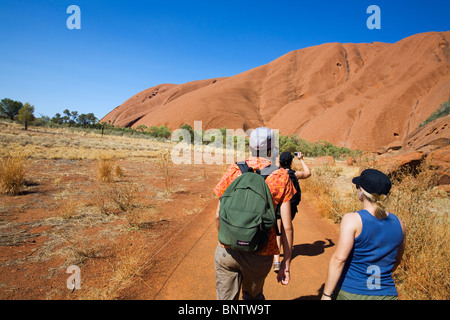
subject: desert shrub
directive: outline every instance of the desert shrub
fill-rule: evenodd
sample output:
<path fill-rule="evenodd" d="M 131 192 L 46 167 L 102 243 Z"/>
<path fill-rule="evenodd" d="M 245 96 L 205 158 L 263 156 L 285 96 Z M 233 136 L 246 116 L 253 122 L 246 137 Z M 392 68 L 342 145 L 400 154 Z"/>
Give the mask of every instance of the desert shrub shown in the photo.
<path fill-rule="evenodd" d="M 353 150 L 343 147 L 339 147 L 334 145 L 329 142 L 325 141 L 310 143 L 306 141 L 295 136 L 280 136 L 279 139 L 280 148 L 280 152 L 291 152 L 300 151 L 306 156 L 311 157 L 328 156 L 332 156 L 335 158 L 341 158 L 349 156 L 356 156 L 361 155 L 361 152 L 357 150 Z"/>
<path fill-rule="evenodd" d="M 296 152 L 300 150 L 300 149 L 298 145 L 292 141 L 286 141 L 288 142 L 284 143 L 280 149 L 280 152 Z"/>
<path fill-rule="evenodd" d="M 163 125 L 164 126 L 160 126 L 157 131 L 157 137 L 160 138 L 166 139 L 170 138 L 171 134 L 171 132 L 169 128 Z"/>
<path fill-rule="evenodd" d="M 111 214 L 123 212 L 126 212 L 133 209 L 137 195 L 138 189 L 136 185 L 129 183 L 120 184 L 120 183 L 100 185 L 95 195 L 94 196 L 95 202 L 99 208 L 101 213 L 108 215 Z"/>
<path fill-rule="evenodd" d="M 25 182 L 25 175 L 29 164 L 27 160 L 23 154 L 18 154 L 8 153 L 1 158 L 0 159 L 0 193 L 11 195 L 15 195 L 19 194 L 24 186 Z"/>
<path fill-rule="evenodd" d="M 171 132 L 169 128 L 164 125 L 159 127 L 153 126 L 151 126 L 147 128 L 147 133 L 151 136 L 155 138 L 167 139 L 171 136 Z"/>
<path fill-rule="evenodd" d="M 131 209 L 133 205 L 137 195 L 137 187 L 133 184 L 125 184 L 121 185 L 112 185 L 108 196 L 112 201 L 119 208 L 123 211 L 127 211 Z"/>

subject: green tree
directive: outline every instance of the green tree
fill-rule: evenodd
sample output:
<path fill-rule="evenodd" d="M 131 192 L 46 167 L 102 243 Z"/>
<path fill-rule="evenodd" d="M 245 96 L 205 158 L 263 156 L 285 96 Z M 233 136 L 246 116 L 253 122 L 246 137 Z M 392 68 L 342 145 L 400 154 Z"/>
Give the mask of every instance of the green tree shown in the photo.
<path fill-rule="evenodd" d="M 98 118 L 95 117 L 94 113 L 89 113 L 85 116 L 87 116 L 88 124 L 89 126 L 93 126 L 94 125 L 98 122 Z"/>
<path fill-rule="evenodd" d="M 56 124 L 60 124 L 59 125 L 63 124 L 64 121 L 63 118 L 62 118 L 60 113 L 56 113 L 55 115 L 50 121 Z"/>
<path fill-rule="evenodd" d="M 77 119 L 78 115 L 78 111 L 72 111 L 71 114 L 71 120 L 69 120 L 69 127 L 74 124 L 76 124 Z"/>
<path fill-rule="evenodd" d="M 78 115 L 77 121 L 79 125 L 80 125 L 84 128 L 95 125 L 98 121 L 98 120 L 93 113 L 89 113 L 87 114 L 82 114 Z"/>
<path fill-rule="evenodd" d="M 63 118 L 62 116 L 63 122 L 69 124 L 69 128 L 70 127 L 75 124 L 78 116 L 78 111 L 72 111 L 72 113 L 69 109 L 65 109 L 62 113 L 66 115 Z"/>
<path fill-rule="evenodd" d="M 83 128 L 87 126 L 89 123 L 88 119 L 86 114 L 80 114 L 78 117 L 77 121 L 79 125 L 81 125 Z"/>
<path fill-rule="evenodd" d="M 69 123 L 71 114 L 70 115 L 70 111 L 67 109 L 66 108 L 63 112 L 64 116 L 62 117 L 63 121 L 64 125 L 65 124 Z M 70 127 L 70 124 L 69 125 Z"/>
<path fill-rule="evenodd" d="M 28 128 L 28 124 L 32 123 L 35 119 L 34 112 L 34 106 L 30 105 L 27 101 L 19 111 L 18 114 L 18 121 L 23 124 L 24 124 L 24 129 L 27 130 Z"/>
<path fill-rule="evenodd" d="M 0 114 L 7 116 L 12 120 L 14 120 L 14 117 L 19 114 L 19 110 L 24 106 L 21 102 L 12 100 L 13 99 L 5 98 L 1 100 L 0 105 Z"/>

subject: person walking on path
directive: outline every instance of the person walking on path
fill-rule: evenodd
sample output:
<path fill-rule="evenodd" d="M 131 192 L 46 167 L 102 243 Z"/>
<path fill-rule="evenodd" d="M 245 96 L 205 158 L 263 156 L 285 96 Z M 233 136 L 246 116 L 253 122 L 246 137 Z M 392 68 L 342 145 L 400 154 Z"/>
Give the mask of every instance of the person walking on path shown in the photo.
<path fill-rule="evenodd" d="M 385 210 L 385 201 L 391 189 L 391 180 L 379 170 L 367 169 L 352 180 L 356 187 L 359 199 L 363 205 L 363 210 L 345 214 L 341 222 L 339 240 L 335 251 L 329 262 L 328 274 L 321 300 L 329 300 L 333 299 L 342 300 L 398 300 L 398 294 L 392 277 L 392 273 L 400 263 L 404 251 L 405 239 L 405 228 L 403 222 L 393 214 Z"/>
<path fill-rule="evenodd" d="M 218 300 L 237 300 L 242 286 L 242 299 L 247 300 L 261 300 L 265 299 L 263 292 L 264 281 L 271 269 L 274 255 L 280 253 L 276 241 L 276 226 L 270 229 L 268 242 L 258 253 L 239 251 L 218 243 L 215 253 L 216 291 Z M 290 282 L 290 268 L 293 240 L 290 200 L 295 193 L 294 188 L 287 172 L 283 169 L 276 169 L 265 180 L 272 196 L 273 205 L 274 209 L 280 204 L 282 224 L 281 232 L 284 247 L 287 248 L 276 279 L 284 285 Z M 255 170 L 259 170 L 271 166 L 270 158 L 273 151 L 274 141 L 274 134 L 271 129 L 263 127 L 252 130 L 249 143 L 252 156 L 246 160 L 246 164 Z M 216 196 L 221 197 L 234 180 L 242 174 L 238 164 L 233 164 L 229 168 L 214 189 Z M 216 211 L 216 228 L 220 230 L 220 201 Z"/>
<path fill-rule="evenodd" d="M 296 193 L 291 200 L 291 216 L 292 220 L 294 219 L 296 214 L 298 211 L 298 206 L 301 200 L 301 191 L 298 179 L 304 179 L 310 178 L 311 174 L 310 170 L 306 164 L 303 159 L 303 154 L 299 152 L 294 153 L 297 157 L 301 164 L 303 169 L 302 171 L 296 171 L 291 168 L 293 159 L 296 157 L 289 152 L 283 152 L 280 156 L 279 161 L 280 167 L 287 171 L 296 191 Z M 280 255 L 274 255 L 274 260 L 273 271 L 278 272 L 281 266 L 280 259 Z M 277 218 L 278 230 L 282 229 L 281 228 L 281 222 L 280 217 L 277 213 Z M 277 234 L 277 244 L 280 249 L 281 247 L 281 239 L 280 234 Z"/>

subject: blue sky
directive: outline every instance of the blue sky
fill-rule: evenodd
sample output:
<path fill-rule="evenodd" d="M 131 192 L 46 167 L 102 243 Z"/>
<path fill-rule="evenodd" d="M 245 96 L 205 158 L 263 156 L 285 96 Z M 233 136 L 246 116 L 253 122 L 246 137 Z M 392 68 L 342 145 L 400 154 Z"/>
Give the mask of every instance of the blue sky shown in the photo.
<path fill-rule="evenodd" d="M 285 0 L 270 1 L 230 0 L 149 1 L 59 0 L 0 0 L 0 99 L 7 98 L 30 103 L 35 106 L 35 114 L 53 116 L 67 108 L 82 113 L 93 112 L 99 119 L 137 92 L 162 83 L 184 83 L 189 81 L 234 75 L 267 63 L 293 50 L 330 42 L 357 43 L 379 41 L 393 43 L 411 35 L 424 32 L 450 30 L 450 0 L 409 1 L 401 0 L 359 0 L 323 1 Z M 366 22 L 370 15 L 365 12 L 370 5 L 377 5 L 381 10 L 381 29 L 368 30 Z M 81 11 L 81 30 L 68 30 L 66 22 L 71 15 L 65 12 L 70 5 L 77 5 Z"/>

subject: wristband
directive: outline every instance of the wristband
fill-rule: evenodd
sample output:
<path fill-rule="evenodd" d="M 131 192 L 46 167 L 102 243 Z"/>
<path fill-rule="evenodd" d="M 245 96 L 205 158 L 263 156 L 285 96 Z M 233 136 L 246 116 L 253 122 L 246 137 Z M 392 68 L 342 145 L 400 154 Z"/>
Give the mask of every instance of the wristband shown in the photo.
<path fill-rule="evenodd" d="M 327 297 L 332 298 L 332 295 L 329 295 L 325 293 L 322 294 Z"/>

